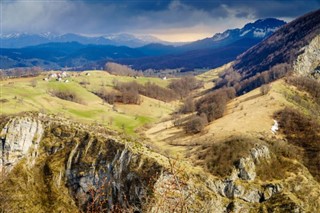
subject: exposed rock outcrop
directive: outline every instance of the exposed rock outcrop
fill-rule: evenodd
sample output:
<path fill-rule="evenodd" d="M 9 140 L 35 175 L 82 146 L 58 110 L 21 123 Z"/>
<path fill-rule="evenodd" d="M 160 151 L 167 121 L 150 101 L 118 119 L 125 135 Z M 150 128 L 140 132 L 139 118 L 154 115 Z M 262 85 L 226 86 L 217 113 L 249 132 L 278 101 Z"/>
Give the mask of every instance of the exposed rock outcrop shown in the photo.
<path fill-rule="evenodd" d="M 320 75 L 320 35 L 317 35 L 307 46 L 303 47 L 301 51 L 302 53 L 297 58 L 294 64 L 294 71 L 299 74 L 305 76 L 313 76 L 319 79 Z"/>
<path fill-rule="evenodd" d="M 280 212 L 284 209 L 302 212 L 306 209 L 314 210 L 319 203 L 315 201 L 308 203 L 308 198 L 304 194 L 306 190 L 310 191 L 312 198 L 319 197 L 320 193 L 318 184 L 307 175 L 292 175 L 287 181 L 260 181 L 256 169 L 262 165 L 269 165 L 273 158 L 267 146 L 260 144 L 251 149 L 246 157 L 240 158 L 233 171 L 232 175 L 224 179 L 220 179 L 201 171 L 193 172 L 191 168 L 187 171 L 184 166 L 180 167 L 176 164 L 160 162 L 164 157 L 152 152 L 140 144 L 112 134 L 104 129 L 74 124 L 67 120 L 64 126 L 62 119 L 58 122 L 35 116 L 14 117 L 6 124 L 1 134 L 4 140 L 2 153 L 9 153 L 8 164 L 1 164 L 6 168 L 10 168 L 7 182 L 1 183 L 4 190 L 0 191 L 0 209 L 7 208 L 9 204 L 10 212 L 72 212 L 81 211 L 110 212 L 114 210 L 125 212 L 199 212 L 199 210 L 206 212 L 255 212 L 259 208 L 263 213 L 276 209 Z M 293 187 L 302 178 L 303 187 Z"/>
<path fill-rule="evenodd" d="M 236 162 L 235 167 L 230 178 L 230 179 L 234 180 L 238 178 L 242 179 L 243 180 L 254 180 L 256 176 L 256 165 L 257 165 L 262 161 L 268 161 L 270 158 L 270 153 L 268 147 L 267 147 L 263 145 L 256 145 L 256 147 L 252 148 L 248 157 L 243 157 L 238 160 L 238 162 Z"/>
<path fill-rule="evenodd" d="M 231 175 L 224 180 L 218 180 L 213 182 L 207 181 L 207 186 L 221 195 L 228 198 L 233 199 L 237 198 L 250 203 L 259 203 L 267 200 L 274 195 L 280 192 L 282 187 L 279 185 L 270 183 L 266 185 L 257 184 L 252 182 L 256 177 L 256 165 L 258 166 L 262 161 L 266 161 L 270 160 L 270 152 L 267 146 L 261 145 L 256 145 L 256 147 L 252 148 L 250 152 L 249 156 L 240 158 L 238 162 L 236 163 Z"/>
<path fill-rule="evenodd" d="M 140 154 L 134 153 L 122 144 L 110 139 L 105 141 L 104 144 L 99 144 L 98 140 L 93 139 L 90 147 L 85 147 L 89 144 L 83 143 L 74 147 L 70 154 L 66 170 L 66 182 L 72 194 L 78 202 L 84 209 L 89 208 L 97 209 L 102 208 L 108 208 L 111 210 L 115 208 L 124 209 L 129 209 L 137 211 L 142 211 L 142 205 L 146 203 L 147 195 L 151 193 L 153 185 L 161 168 L 160 165 L 151 159 L 143 158 Z M 96 146 L 100 146 L 97 154 L 94 150 Z M 104 205 L 99 203 L 104 201 Z M 91 206 L 96 204 L 96 207 Z"/>
<path fill-rule="evenodd" d="M 9 170 L 23 157 L 27 155 L 29 156 L 29 161 L 28 163 L 31 167 L 34 163 L 34 161 L 38 154 L 37 150 L 44 130 L 42 125 L 40 121 L 33 119 L 29 117 L 17 117 L 10 120 L 1 131 L 1 140 L 2 144 L 0 148 L 0 157 L 1 155 L 0 164 L 1 168 Z"/>

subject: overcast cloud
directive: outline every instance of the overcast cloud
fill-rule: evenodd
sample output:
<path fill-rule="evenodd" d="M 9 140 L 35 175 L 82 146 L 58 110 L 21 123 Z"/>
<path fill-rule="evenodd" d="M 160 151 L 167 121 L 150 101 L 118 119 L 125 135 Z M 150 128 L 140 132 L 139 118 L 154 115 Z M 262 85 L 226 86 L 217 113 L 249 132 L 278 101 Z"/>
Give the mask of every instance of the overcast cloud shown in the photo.
<path fill-rule="evenodd" d="M 303 14 L 320 8 L 320 0 L 270 0 L 266 1 L 262 0 L 257 1 L 225 0 L 123 0 L 20 0 L 1 0 L 1 17 L 2 33 L 18 32 L 39 33 L 44 32 L 67 33 L 77 33 L 89 35 L 99 35 L 117 33 L 148 34 L 155 35 L 163 39 L 172 40 L 191 40 L 198 39 L 202 37 L 211 36 L 215 33 L 224 31 L 225 29 L 242 27 L 246 23 L 260 18 L 275 17 L 289 21 Z"/>

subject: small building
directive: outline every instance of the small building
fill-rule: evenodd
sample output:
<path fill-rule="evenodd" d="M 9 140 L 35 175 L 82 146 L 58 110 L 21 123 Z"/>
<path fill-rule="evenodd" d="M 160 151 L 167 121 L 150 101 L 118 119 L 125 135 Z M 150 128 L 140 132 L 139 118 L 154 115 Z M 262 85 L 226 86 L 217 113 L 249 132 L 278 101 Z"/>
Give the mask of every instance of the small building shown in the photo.
<path fill-rule="evenodd" d="M 67 71 L 66 73 L 65 71 L 61 73 L 61 77 L 63 77 L 63 78 L 68 76 Z"/>
<path fill-rule="evenodd" d="M 53 73 L 49 75 L 49 78 L 57 78 L 59 76 L 55 73 Z"/>

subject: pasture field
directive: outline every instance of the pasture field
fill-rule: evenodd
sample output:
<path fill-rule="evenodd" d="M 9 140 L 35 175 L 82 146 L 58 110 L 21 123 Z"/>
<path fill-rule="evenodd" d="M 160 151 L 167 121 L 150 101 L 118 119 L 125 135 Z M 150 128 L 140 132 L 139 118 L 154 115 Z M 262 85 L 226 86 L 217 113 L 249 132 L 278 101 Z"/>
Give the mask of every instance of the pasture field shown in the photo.
<path fill-rule="evenodd" d="M 102 124 L 109 128 L 121 131 L 133 135 L 136 129 L 143 126 L 160 120 L 166 117 L 173 112 L 177 104 L 173 102 L 168 103 L 142 96 L 142 103 L 139 105 L 128 105 L 117 103 L 113 105 L 107 104 L 99 97 L 93 94 L 103 88 L 112 91 L 115 81 L 122 82 L 126 82 L 135 81 L 140 84 L 151 82 L 165 88 L 169 84 L 170 80 L 163 80 L 159 78 L 118 76 L 112 75 L 104 71 L 96 71 L 74 72 L 68 72 L 68 76 L 60 81 L 55 79 L 43 80 L 53 72 L 43 73 L 39 77 L 19 78 L 13 78 L 0 81 L 0 108 L 1 114 L 13 114 L 28 111 L 38 111 L 44 113 L 54 114 L 69 117 L 78 121 L 88 123 L 94 122 Z M 76 102 L 64 100 L 54 96 L 57 91 L 65 92 L 68 91 L 78 97 L 79 101 Z"/>

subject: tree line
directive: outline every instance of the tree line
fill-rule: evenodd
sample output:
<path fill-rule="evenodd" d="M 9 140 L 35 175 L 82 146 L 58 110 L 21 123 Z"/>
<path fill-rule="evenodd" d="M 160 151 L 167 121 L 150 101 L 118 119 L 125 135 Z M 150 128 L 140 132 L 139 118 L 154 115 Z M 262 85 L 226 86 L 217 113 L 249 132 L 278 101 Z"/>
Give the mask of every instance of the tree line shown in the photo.
<path fill-rule="evenodd" d="M 177 99 L 181 99 L 189 94 L 193 90 L 202 87 L 203 83 L 194 77 L 189 77 L 184 77 L 171 81 L 167 88 L 159 86 L 157 84 L 150 82 L 145 83 L 144 85 L 140 84 L 135 81 L 129 82 L 122 82 L 114 81 L 114 87 L 112 87 L 116 90 L 109 91 L 104 88 L 97 92 L 96 94 L 108 103 L 113 104 L 117 102 L 127 104 L 141 104 L 141 95 L 162 101 L 169 102 Z"/>
<path fill-rule="evenodd" d="M 31 77 L 40 75 L 40 73 L 44 71 L 43 70 L 41 67 L 25 67 L 27 68 L 22 68 L 6 69 L 0 70 L 0 76 L 1 78 L 5 78 L 9 77 L 10 78 L 15 77 L 13 78 L 26 77 Z"/>

